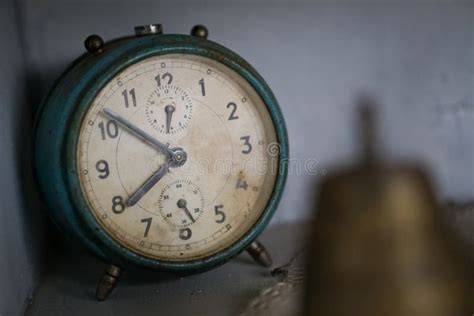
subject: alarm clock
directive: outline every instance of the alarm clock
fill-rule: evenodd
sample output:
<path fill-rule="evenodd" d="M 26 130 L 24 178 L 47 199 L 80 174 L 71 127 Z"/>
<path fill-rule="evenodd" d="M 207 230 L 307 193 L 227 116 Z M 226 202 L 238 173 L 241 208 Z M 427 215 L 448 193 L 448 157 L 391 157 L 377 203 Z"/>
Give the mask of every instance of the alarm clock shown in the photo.
<path fill-rule="evenodd" d="M 240 56 L 228 49 L 207 39 L 208 29 L 200 25 L 194 27 L 189 35 L 163 34 L 161 25 L 153 24 L 135 28 L 135 36 L 124 37 L 105 43 L 98 35 L 90 35 L 85 42 L 87 52 L 72 63 L 56 82 L 38 111 L 35 123 L 35 167 L 39 186 L 53 221 L 61 232 L 83 245 L 108 264 L 98 286 L 97 297 L 102 301 L 114 288 L 122 269 L 132 265 L 154 269 L 187 273 L 207 270 L 224 263 L 246 249 L 263 265 L 271 265 L 271 258 L 256 238 L 269 222 L 278 205 L 287 178 L 288 142 L 284 119 L 273 93 L 260 75 Z"/>

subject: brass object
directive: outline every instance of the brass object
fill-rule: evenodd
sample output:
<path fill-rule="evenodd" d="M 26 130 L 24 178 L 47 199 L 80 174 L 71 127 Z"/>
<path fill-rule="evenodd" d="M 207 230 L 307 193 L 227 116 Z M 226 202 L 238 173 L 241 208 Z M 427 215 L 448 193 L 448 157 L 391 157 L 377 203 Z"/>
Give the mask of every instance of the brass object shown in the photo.
<path fill-rule="evenodd" d="M 364 106 L 362 120 L 364 144 L 364 157 L 359 165 L 338 172 L 327 178 L 322 185 L 316 218 L 313 224 L 309 242 L 308 275 L 304 304 L 304 315 L 397 316 L 450 316 L 472 315 L 474 298 L 472 278 L 472 267 L 465 257 L 459 244 L 439 212 L 428 177 L 419 167 L 408 165 L 389 166 L 376 160 L 373 130 L 373 114 Z"/>
<path fill-rule="evenodd" d="M 266 249 L 263 245 L 263 244 L 256 240 L 256 241 L 252 242 L 251 244 L 246 250 L 257 263 L 265 267 L 269 267 L 273 264 L 272 259 L 270 255 Z"/>
<path fill-rule="evenodd" d="M 102 301 L 106 300 L 107 298 L 117 285 L 122 269 L 119 267 L 111 264 L 107 265 L 103 274 L 98 284 L 96 292 L 96 296 L 97 300 Z"/>

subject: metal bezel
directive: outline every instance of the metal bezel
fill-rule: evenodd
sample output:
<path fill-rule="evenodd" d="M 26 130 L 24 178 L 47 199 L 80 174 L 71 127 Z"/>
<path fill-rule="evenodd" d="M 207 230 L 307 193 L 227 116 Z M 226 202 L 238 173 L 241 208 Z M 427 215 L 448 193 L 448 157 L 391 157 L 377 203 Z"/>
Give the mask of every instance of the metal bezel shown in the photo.
<path fill-rule="evenodd" d="M 104 52 L 96 56 L 88 54 L 77 60 L 58 81 L 40 110 L 37 119 L 35 150 L 38 181 L 48 204 L 53 220 L 61 230 L 78 239 L 96 254 L 108 262 L 122 266 L 126 266 L 130 263 L 151 268 L 175 271 L 203 270 L 209 269 L 225 262 L 245 249 L 262 231 L 269 222 L 279 203 L 287 177 L 288 141 L 284 120 L 275 97 L 263 79 L 248 63 L 239 56 L 226 48 L 209 40 L 183 35 L 156 35 L 123 39 L 106 45 Z M 238 241 L 231 246 L 205 259 L 172 262 L 154 259 L 140 255 L 122 246 L 106 233 L 90 211 L 83 197 L 76 171 L 76 148 L 80 126 L 91 101 L 104 85 L 118 73 L 130 65 L 154 55 L 174 54 L 173 53 L 193 54 L 213 59 L 231 68 L 247 80 L 260 96 L 266 105 L 273 121 L 280 147 L 279 158 L 279 171 L 273 192 L 262 215 L 250 230 Z"/>

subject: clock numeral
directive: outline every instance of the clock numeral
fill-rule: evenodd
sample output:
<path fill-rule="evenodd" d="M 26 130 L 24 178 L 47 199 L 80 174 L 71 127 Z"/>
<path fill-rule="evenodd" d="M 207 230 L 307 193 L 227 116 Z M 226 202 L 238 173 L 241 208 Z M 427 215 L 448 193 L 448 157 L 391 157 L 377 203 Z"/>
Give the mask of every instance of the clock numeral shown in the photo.
<path fill-rule="evenodd" d="M 204 79 L 200 79 L 199 82 L 200 87 L 201 85 L 201 92 L 202 96 L 205 96 L 206 94 L 205 90 L 205 86 Z"/>
<path fill-rule="evenodd" d="M 240 178 L 238 178 L 236 185 L 236 189 L 242 189 L 247 190 L 248 186 L 247 181 Z"/>
<path fill-rule="evenodd" d="M 218 218 L 214 221 L 217 223 L 223 223 L 225 221 L 226 217 L 226 216 L 223 210 L 221 210 L 225 207 L 222 205 L 216 205 L 214 208 L 215 213 Z"/>
<path fill-rule="evenodd" d="M 144 233 L 144 237 L 147 237 L 149 232 L 152 221 L 153 218 L 151 217 L 149 218 L 145 218 L 141 220 L 141 223 L 145 223 L 146 224 Z"/>
<path fill-rule="evenodd" d="M 107 136 L 112 139 L 117 137 L 118 135 L 118 128 L 117 123 L 113 120 L 109 120 L 105 125 L 104 122 L 100 122 L 98 125 L 101 131 L 101 134 L 102 140 L 106 140 Z"/>
<path fill-rule="evenodd" d="M 233 102 L 229 102 L 226 107 L 229 109 L 229 108 L 233 108 L 232 109 L 228 118 L 228 120 L 235 120 L 239 118 L 237 115 L 235 115 L 237 109 L 237 105 Z"/>
<path fill-rule="evenodd" d="M 155 77 L 156 83 L 157 81 L 157 86 L 160 87 L 162 82 L 163 79 L 163 81 L 167 80 L 167 83 L 165 84 L 171 84 L 173 80 L 173 76 L 169 73 L 168 72 L 161 75 L 159 74 Z"/>
<path fill-rule="evenodd" d="M 131 89 L 129 92 L 126 88 L 122 93 L 122 94 L 124 98 L 125 107 L 128 108 L 129 108 L 129 94 L 131 97 L 132 101 L 132 105 L 133 107 L 137 107 L 137 105 L 135 91 L 134 89 Z"/>
<path fill-rule="evenodd" d="M 179 238 L 183 240 L 187 240 L 191 238 L 192 234 L 192 232 L 190 228 L 182 228 L 184 229 L 180 229 L 179 234 Z"/>
<path fill-rule="evenodd" d="M 112 200 L 112 211 L 116 214 L 121 214 L 125 210 L 125 206 L 123 202 L 123 198 L 120 196 L 114 196 Z"/>
<path fill-rule="evenodd" d="M 106 179 L 109 175 L 109 166 L 107 161 L 105 160 L 99 160 L 96 164 L 95 166 L 97 171 L 100 173 L 98 177 L 101 179 Z"/>
<path fill-rule="evenodd" d="M 247 148 L 241 151 L 244 154 L 249 154 L 252 150 L 252 146 L 250 142 L 250 136 L 243 136 L 239 139 L 244 141 L 244 146 Z"/>

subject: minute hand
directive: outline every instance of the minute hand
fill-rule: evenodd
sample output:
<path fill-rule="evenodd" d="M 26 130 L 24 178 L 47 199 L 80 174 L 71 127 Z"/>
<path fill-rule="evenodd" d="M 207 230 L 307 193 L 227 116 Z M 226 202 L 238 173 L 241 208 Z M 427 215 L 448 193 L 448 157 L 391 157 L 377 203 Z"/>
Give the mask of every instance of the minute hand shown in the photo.
<path fill-rule="evenodd" d="M 127 129 L 135 135 L 142 139 L 157 149 L 165 153 L 169 156 L 173 156 L 173 151 L 169 147 L 169 146 L 161 142 L 143 130 L 138 127 L 134 125 L 126 119 L 116 113 L 112 110 L 108 108 L 104 108 L 103 110 L 106 115 L 110 118 L 119 123 L 119 124 Z"/>

